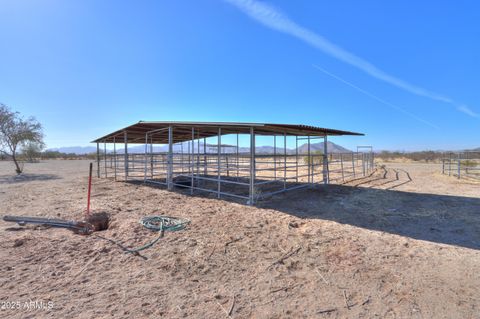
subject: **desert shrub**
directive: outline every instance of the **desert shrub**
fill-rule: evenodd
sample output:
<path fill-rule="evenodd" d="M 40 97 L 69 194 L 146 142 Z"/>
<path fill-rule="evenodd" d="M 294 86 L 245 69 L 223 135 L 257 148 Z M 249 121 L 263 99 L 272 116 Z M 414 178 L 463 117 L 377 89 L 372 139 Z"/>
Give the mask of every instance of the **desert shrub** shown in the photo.
<path fill-rule="evenodd" d="M 304 163 L 307 164 L 311 165 L 315 168 L 316 168 L 320 165 L 323 164 L 323 152 L 319 150 L 315 151 L 312 151 L 310 155 L 311 156 L 304 156 L 303 159 Z"/>
<path fill-rule="evenodd" d="M 61 158 L 63 153 L 61 153 L 57 151 L 46 151 L 41 154 L 41 156 L 42 158 L 47 159 L 54 159 Z"/>
<path fill-rule="evenodd" d="M 90 153 L 85 155 L 86 159 L 95 160 L 96 160 L 97 153 L 96 155 L 95 151 L 94 153 Z M 99 152 L 102 154 L 104 153 Z"/>
<path fill-rule="evenodd" d="M 17 174 L 21 174 L 23 170 L 23 163 L 20 165 L 20 159 L 17 157 L 20 150 L 31 142 L 39 145 L 43 145 L 43 138 L 42 125 L 32 117 L 25 119 L 17 112 L 13 111 L 4 104 L 0 104 L 0 152 L 10 157 L 15 165 L 15 171 Z"/>
<path fill-rule="evenodd" d="M 462 166 L 469 167 L 473 167 L 480 166 L 480 162 L 472 160 L 462 160 L 461 163 Z"/>
<path fill-rule="evenodd" d="M 428 162 L 440 160 L 444 157 L 444 154 L 440 152 L 430 151 L 403 152 L 395 151 L 383 151 L 376 154 L 376 157 L 383 160 L 392 160 L 396 159 L 405 158 L 414 161 L 423 161 Z"/>
<path fill-rule="evenodd" d="M 45 146 L 41 143 L 29 142 L 25 144 L 26 145 L 22 148 L 21 157 L 22 159 L 30 163 L 38 162 L 39 157 L 40 159 L 42 148 Z"/>

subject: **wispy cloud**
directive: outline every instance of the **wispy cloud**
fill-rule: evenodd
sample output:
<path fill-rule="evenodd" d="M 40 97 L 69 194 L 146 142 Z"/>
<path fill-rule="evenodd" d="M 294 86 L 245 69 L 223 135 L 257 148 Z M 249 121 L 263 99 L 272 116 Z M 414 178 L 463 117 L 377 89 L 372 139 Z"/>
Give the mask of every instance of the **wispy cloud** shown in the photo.
<path fill-rule="evenodd" d="M 474 117 L 479 117 L 479 115 L 467 106 L 460 104 L 448 97 L 438 93 L 433 92 L 405 81 L 389 74 L 380 69 L 368 61 L 338 46 L 322 36 L 317 34 L 310 30 L 299 25 L 273 6 L 254 0 L 223 0 L 233 5 L 255 20 L 270 28 L 293 36 L 307 43 L 329 55 L 339 60 L 351 65 L 373 77 L 416 95 L 425 97 L 452 105 L 459 111 Z"/>
<path fill-rule="evenodd" d="M 407 111 L 403 108 L 399 106 L 389 102 L 371 93 L 344 79 L 339 76 L 332 73 L 317 65 L 313 65 L 313 67 L 319 70 L 329 76 L 347 85 L 368 96 L 387 106 L 400 112 L 416 120 L 434 128 L 439 130 L 439 127 L 432 123 L 426 120 L 421 118 L 414 114 Z"/>
<path fill-rule="evenodd" d="M 473 117 L 480 118 L 480 115 L 469 108 L 468 106 L 464 105 L 457 105 L 457 110 L 458 110 Z"/>

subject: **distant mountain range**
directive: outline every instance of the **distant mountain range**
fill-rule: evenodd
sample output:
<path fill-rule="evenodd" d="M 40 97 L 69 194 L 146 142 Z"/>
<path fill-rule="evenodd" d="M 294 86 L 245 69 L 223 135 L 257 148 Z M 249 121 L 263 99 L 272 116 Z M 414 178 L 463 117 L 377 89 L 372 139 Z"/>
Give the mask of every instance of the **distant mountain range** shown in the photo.
<path fill-rule="evenodd" d="M 351 150 L 349 150 L 339 145 L 329 141 L 327 143 L 327 152 L 330 153 L 342 153 L 351 152 Z M 311 143 L 310 146 L 310 151 L 322 151 L 323 153 L 324 147 L 324 143 L 322 142 L 318 142 L 320 143 Z M 299 147 L 299 153 L 307 153 L 308 151 L 308 144 L 304 144 Z"/>
<path fill-rule="evenodd" d="M 82 146 L 74 146 L 70 147 L 64 147 L 47 149 L 47 151 L 55 151 L 63 153 L 73 153 L 79 155 L 94 153 L 96 153 L 96 147 L 92 146 L 80 147 Z M 327 149 L 329 153 L 334 153 L 351 152 L 351 151 L 339 145 L 332 142 L 327 142 Z M 261 154 L 274 154 L 274 146 L 256 146 L 256 153 Z M 137 145 L 135 146 L 130 146 L 127 150 L 131 153 L 145 153 L 145 145 Z M 319 151 L 323 151 L 324 142 L 310 143 L 310 152 Z M 165 152 L 169 150 L 167 144 L 162 146 L 154 146 L 153 151 L 156 152 Z M 308 151 L 308 144 L 305 143 L 298 147 L 298 152 L 305 155 Z M 217 153 L 216 145 L 207 144 L 207 153 Z M 243 153 L 250 152 L 249 147 L 240 147 L 239 152 Z M 282 147 L 277 147 L 276 150 L 277 154 L 283 154 L 284 150 Z M 177 152 L 181 151 L 181 145 L 174 145 L 174 151 Z M 295 154 L 295 149 L 287 148 L 287 154 Z M 123 153 L 123 147 L 117 147 L 117 153 Z M 203 143 L 199 143 L 200 151 L 203 152 Z M 187 145 L 183 144 L 184 152 L 187 152 Z M 197 152 L 198 145 L 194 144 L 194 151 Z M 227 151 L 234 151 L 233 147 L 229 149 L 227 145 Z M 112 149 L 107 149 L 107 152 L 112 152 Z M 102 146 L 101 149 L 103 151 Z"/>
<path fill-rule="evenodd" d="M 45 150 L 47 151 L 58 152 L 62 153 L 82 155 L 96 152 L 96 147 L 92 146 L 80 147 L 82 146 L 71 146 L 73 147 L 68 147 L 52 148 Z"/>

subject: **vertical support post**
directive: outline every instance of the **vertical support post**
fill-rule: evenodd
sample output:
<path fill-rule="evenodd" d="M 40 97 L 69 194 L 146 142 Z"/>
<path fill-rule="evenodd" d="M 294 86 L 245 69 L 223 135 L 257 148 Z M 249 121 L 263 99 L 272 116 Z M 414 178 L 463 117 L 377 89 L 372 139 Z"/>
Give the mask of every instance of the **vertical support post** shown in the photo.
<path fill-rule="evenodd" d="M 458 175 L 458 179 L 462 178 L 461 177 L 461 154 L 459 151 L 458 156 L 458 165 L 457 169 Z"/>
<path fill-rule="evenodd" d="M 373 165 L 372 161 L 373 157 L 373 150 L 370 150 L 370 151 L 367 156 L 367 174 L 371 173 L 373 170 Z"/>
<path fill-rule="evenodd" d="M 150 139 L 150 162 L 151 176 L 152 181 L 154 177 L 154 161 L 153 144 L 153 136 L 151 136 Z"/>
<path fill-rule="evenodd" d="M 144 166 L 144 183 L 146 183 L 147 177 L 147 167 L 148 149 L 148 133 L 146 133 L 145 136 L 145 149 Z"/>
<path fill-rule="evenodd" d="M 323 183 L 325 184 L 329 184 L 329 174 L 328 155 L 328 145 L 327 136 L 325 133 L 324 137 L 324 141 L 323 159 Z"/>
<path fill-rule="evenodd" d="M 451 176 L 451 167 L 452 157 L 452 153 L 449 153 L 449 174 L 447 175 Z"/>
<path fill-rule="evenodd" d="M 340 153 L 340 157 L 341 169 L 342 178 L 342 182 L 345 182 L 344 170 L 343 157 L 343 153 Z"/>
<path fill-rule="evenodd" d="M 365 161 L 365 155 L 366 155 L 363 151 L 362 154 L 362 164 L 363 176 L 366 176 L 366 172 Z"/>
<path fill-rule="evenodd" d="M 298 184 L 298 136 L 295 136 L 296 142 L 295 151 L 296 167 L 296 181 Z"/>
<path fill-rule="evenodd" d="M 107 167 L 108 169 L 107 161 L 107 157 L 106 142 L 104 142 L 104 166 L 105 178 L 109 177 L 107 175 Z"/>
<path fill-rule="evenodd" d="M 200 167 L 200 136 L 199 131 L 198 129 L 196 133 L 197 135 L 197 145 L 196 162 L 196 182 L 198 186 L 199 181 L 198 179 Z"/>
<path fill-rule="evenodd" d="M 128 146 L 127 135 L 127 131 L 124 131 L 124 163 L 125 177 L 125 181 L 129 180 L 128 179 L 128 171 L 129 167 L 128 158 Z"/>
<path fill-rule="evenodd" d="M 284 190 L 286 189 L 287 173 L 287 160 L 286 143 L 286 134 L 284 131 L 284 181 L 283 186 Z"/>
<path fill-rule="evenodd" d="M 445 172 L 445 156 L 443 152 L 442 154 L 442 173 L 444 176 Z"/>
<path fill-rule="evenodd" d="M 218 156 L 217 159 L 217 198 L 220 198 L 221 184 L 220 179 L 221 181 L 221 173 L 220 169 L 221 161 L 221 129 L 219 126 L 218 130 L 217 149 Z"/>
<path fill-rule="evenodd" d="M 91 190 L 92 172 L 93 164 L 94 163 L 90 162 L 89 167 L 89 174 L 88 185 L 87 202 L 86 217 L 88 218 L 90 215 L 90 206 Z"/>
<path fill-rule="evenodd" d="M 311 165 L 312 161 L 310 147 L 310 136 L 308 136 L 307 140 L 308 142 L 307 147 L 308 171 L 308 182 L 310 185 L 313 181 L 313 179 L 311 175 Z"/>
<path fill-rule="evenodd" d="M 114 146 L 113 150 L 114 162 L 114 179 L 116 182 L 117 176 L 117 162 L 116 145 L 116 137 L 113 138 L 114 142 L 113 140 L 114 143 L 113 148 Z"/>
<path fill-rule="evenodd" d="M 187 164 L 188 169 L 187 171 L 189 175 L 192 169 L 190 166 L 191 164 L 191 155 L 192 157 L 191 150 L 191 143 L 193 143 L 193 141 L 188 141 L 187 144 L 187 151 L 188 155 Z"/>
<path fill-rule="evenodd" d="M 372 148 L 371 155 L 371 168 L 372 172 L 374 168 L 374 164 L 375 154 Z"/>
<path fill-rule="evenodd" d="M 97 163 L 97 178 L 100 178 L 100 155 L 99 144 L 98 142 L 96 143 L 97 145 L 96 161 Z"/>
<path fill-rule="evenodd" d="M 184 171 L 184 152 L 183 148 L 184 142 L 180 142 L 181 152 L 180 162 L 182 173 L 183 175 Z"/>
<path fill-rule="evenodd" d="M 239 176 L 239 135 L 237 132 L 236 137 L 236 161 L 237 175 L 237 179 Z"/>
<path fill-rule="evenodd" d="M 206 143 L 206 138 L 204 138 L 203 140 L 203 144 L 204 160 L 204 175 L 207 176 L 208 171 L 206 170 L 208 170 L 207 166 Z"/>
<path fill-rule="evenodd" d="M 369 153 L 365 153 L 365 157 L 364 155 L 365 161 L 365 174 L 368 174 L 368 164 L 370 161 Z"/>
<path fill-rule="evenodd" d="M 169 146 L 168 145 L 167 165 L 167 186 L 168 190 L 172 190 L 173 188 L 173 127 L 169 125 L 168 132 L 168 140 Z"/>
<path fill-rule="evenodd" d="M 226 162 L 227 176 L 227 177 L 231 176 L 229 174 L 229 163 L 228 154 L 226 154 L 225 157 Z"/>
<path fill-rule="evenodd" d="M 195 155 L 195 150 L 194 145 L 195 145 L 194 141 L 195 137 L 195 131 L 194 127 L 192 127 L 191 132 L 192 133 L 191 150 L 192 155 L 190 164 L 191 166 L 191 179 L 190 192 L 192 196 L 193 194 L 194 181 L 195 165 L 195 158 L 194 153 Z"/>
<path fill-rule="evenodd" d="M 274 180 L 278 179 L 276 177 L 277 170 L 276 172 L 276 161 L 277 163 L 276 158 L 277 160 L 276 153 L 276 148 L 277 150 L 276 143 L 276 135 L 274 135 L 274 156 L 273 154 L 274 162 Z"/>
<path fill-rule="evenodd" d="M 352 167 L 354 179 L 356 177 L 355 166 L 355 152 L 352 152 Z"/>
<path fill-rule="evenodd" d="M 254 129 L 252 126 L 250 129 L 250 176 L 249 195 L 250 199 L 248 204 L 250 205 L 254 205 L 255 201 L 255 174 L 256 176 L 255 167 L 255 134 Z"/>

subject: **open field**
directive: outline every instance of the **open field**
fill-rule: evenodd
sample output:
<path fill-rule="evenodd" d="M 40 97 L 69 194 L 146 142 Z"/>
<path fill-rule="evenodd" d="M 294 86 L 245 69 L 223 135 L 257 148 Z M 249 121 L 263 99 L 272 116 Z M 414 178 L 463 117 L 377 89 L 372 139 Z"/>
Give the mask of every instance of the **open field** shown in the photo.
<path fill-rule="evenodd" d="M 143 318 L 154 317 L 179 318 L 480 318 L 480 184 L 441 175 L 441 164 L 387 163 L 384 169 L 379 165 L 373 175 L 341 185 L 317 186 L 276 196 L 253 207 L 235 201 L 219 200 L 209 196 L 191 196 L 184 192 L 172 192 L 139 184 L 116 182 L 109 179 L 94 179 L 92 209 L 111 213 L 111 227 L 97 236 L 83 237 L 64 230 L 28 226 L 24 228 L 0 221 L 0 266 L 3 275 L 0 279 L 0 302 L 52 301 L 53 308 L 44 310 L 8 309 L 0 311 L 2 317 L 17 318 L 67 317 L 78 318 Z M 3 214 L 52 217 L 70 219 L 81 218 L 86 205 L 88 161 L 50 161 L 26 165 L 26 174 L 20 178 L 12 177 L 12 163 L 0 162 L 0 200 Z M 167 234 L 156 245 L 138 255 L 128 254 L 107 238 L 128 247 L 140 246 L 156 237 L 137 222 L 141 217 L 155 214 L 189 218 L 192 222 L 185 230 Z"/>

